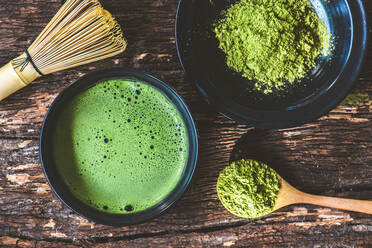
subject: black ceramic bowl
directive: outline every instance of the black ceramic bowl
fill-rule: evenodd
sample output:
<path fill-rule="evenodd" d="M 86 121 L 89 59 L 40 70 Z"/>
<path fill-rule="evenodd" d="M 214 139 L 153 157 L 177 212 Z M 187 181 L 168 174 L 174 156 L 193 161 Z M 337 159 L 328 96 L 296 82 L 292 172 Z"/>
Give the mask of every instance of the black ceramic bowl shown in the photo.
<path fill-rule="evenodd" d="M 227 68 L 225 61 L 225 56 L 218 47 L 218 42 L 211 31 L 213 23 L 219 18 L 222 10 L 228 8 L 228 1 L 214 1 L 212 6 L 209 0 L 200 0 L 196 1 L 180 0 L 177 12 L 176 23 L 176 42 L 178 54 L 182 65 L 187 75 L 195 84 L 206 99 L 216 105 L 218 111 L 230 118 L 240 123 L 262 128 L 287 128 L 300 125 L 313 120 L 327 113 L 343 100 L 351 88 L 360 70 L 365 52 L 367 37 L 367 29 L 365 13 L 361 0 L 336 0 L 332 1 L 322 0 L 311 0 L 314 9 L 319 17 L 323 20 L 332 36 L 334 46 L 330 56 L 324 56 L 318 59 L 317 64 L 302 81 L 287 89 L 285 93 L 277 92 L 270 95 L 261 94 L 249 88 L 252 83 L 247 79 Z"/>
<path fill-rule="evenodd" d="M 67 206 L 78 214 L 95 222 L 109 225 L 118 226 L 137 224 L 151 219 L 159 215 L 171 206 L 177 200 L 182 196 L 190 182 L 195 169 L 198 153 L 198 145 L 197 134 L 194 122 L 190 113 L 187 107 L 179 95 L 170 87 L 156 78 L 148 74 L 131 69 L 119 68 L 113 68 L 91 73 L 79 79 L 64 90 L 55 100 L 50 107 L 43 124 L 41 132 L 40 143 L 40 157 L 45 176 L 52 189 L 59 199 Z M 55 122 L 60 112 L 75 95 L 91 87 L 100 82 L 111 79 L 134 79 L 149 84 L 165 94 L 178 110 L 183 118 L 189 140 L 189 154 L 187 163 L 179 181 L 174 190 L 163 200 L 158 204 L 144 211 L 135 213 L 123 214 L 112 214 L 100 211 L 87 205 L 75 197 L 70 191 L 62 178 L 57 171 L 52 154 L 53 146 L 52 137 L 56 125 Z"/>

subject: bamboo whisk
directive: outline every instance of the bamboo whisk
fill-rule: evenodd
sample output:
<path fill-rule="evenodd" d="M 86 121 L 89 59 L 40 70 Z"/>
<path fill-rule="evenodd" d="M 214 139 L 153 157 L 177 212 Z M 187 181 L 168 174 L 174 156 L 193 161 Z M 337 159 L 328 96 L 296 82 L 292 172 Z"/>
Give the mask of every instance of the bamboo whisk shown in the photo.
<path fill-rule="evenodd" d="M 119 54 L 125 50 L 127 44 L 119 24 L 115 20 L 108 11 L 104 10 L 98 0 L 67 0 L 61 8 L 41 33 L 27 50 L 21 55 L 0 69 L 0 101 L 20 89 L 24 87 L 37 78 L 48 74 L 107 58 Z"/>

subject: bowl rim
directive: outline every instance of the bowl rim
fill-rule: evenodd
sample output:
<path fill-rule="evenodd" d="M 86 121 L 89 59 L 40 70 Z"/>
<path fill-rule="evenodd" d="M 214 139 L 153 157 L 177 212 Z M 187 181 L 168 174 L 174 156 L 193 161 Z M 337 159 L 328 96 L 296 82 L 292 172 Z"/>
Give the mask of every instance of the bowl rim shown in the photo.
<path fill-rule="evenodd" d="M 360 74 L 365 58 L 366 48 L 368 40 L 367 23 L 366 13 L 362 1 L 358 0 L 351 1 L 345 0 L 348 7 L 352 22 L 352 37 L 349 57 L 344 67 L 339 76 L 327 90 L 323 95 L 319 96 L 311 104 L 305 104 L 294 110 L 255 110 L 251 108 L 246 108 L 248 115 L 239 114 L 235 111 L 224 101 L 224 97 L 214 92 L 211 86 L 204 83 L 201 75 L 192 63 L 187 63 L 184 54 L 181 50 L 185 49 L 181 44 L 181 38 L 180 26 L 183 9 L 183 5 L 187 0 L 179 0 L 177 9 L 174 33 L 177 53 L 180 63 L 187 77 L 196 87 L 204 99 L 209 103 L 213 104 L 217 112 L 238 123 L 258 128 L 269 129 L 279 129 L 296 127 L 316 120 L 320 117 L 328 113 L 342 102 L 354 85 L 358 75 Z M 277 117 L 272 119 L 262 117 L 272 116 Z M 299 115 L 300 111 L 302 111 L 303 115 Z M 283 121 L 283 115 L 287 118 Z"/>
<path fill-rule="evenodd" d="M 151 220 L 161 215 L 178 201 L 187 190 L 192 180 L 197 164 L 199 149 L 197 128 L 191 113 L 182 97 L 169 85 L 148 73 L 140 71 L 136 69 L 124 67 L 113 67 L 104 69 L 92 71 L 80 77 L 61 91 L 49 107 L 42 124 L 39 143 L 39 156 L 43 172 L 47 181 L 53 192 L 61 202 L 75 213 L 91 221 L 101 224 L 119 227 L 140 224 Z M 151 85 L 164 94 L 180 113 L 185 123 L 189 140 L 189 155 L 187 163 L 181 176 L 175 188 L 161 201 L 157 204 L 145 210 L 131 214 L 112 214 L 97 210 L 83 203 L 79 199 L 75 198 L 82 207 L 76 207 L 77 203 L 73 203 L 70 199 L 66 199 L 63 191 L 69 191 L 65 185 L 65 189 L 58 188 L 56 181 L 48 172 L 48 167 L 54 163 L 49 163 L 45 154 L 46 137 L 49 126 L 50 119 L 54 117 L 52 114 L 62 101 L 65 96 L 71 91 L 75 91 L 74 95 L 91 87 L 98 83 L 115 78 L 123 78 L 136 79 L 141 82 Z M 100 217 L 92 216 L 90 211 L 86 212 L 82 211 L 82 208 L 89 209 L 94 212 L 101 214 Z M 80 85 L 85 88 L 75 90 Z M 101 216 L 109 216 L 108 220 Z"/>

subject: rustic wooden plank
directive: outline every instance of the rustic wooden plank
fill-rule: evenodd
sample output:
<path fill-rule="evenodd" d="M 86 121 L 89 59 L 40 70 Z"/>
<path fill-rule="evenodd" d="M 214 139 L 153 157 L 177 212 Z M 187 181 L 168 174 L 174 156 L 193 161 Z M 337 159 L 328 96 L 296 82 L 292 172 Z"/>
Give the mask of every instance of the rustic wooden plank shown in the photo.
<path fill-rule="evenodd" d="M 293 129 L 271 131 L 253 130 L 248 127 L 235 124 L 218 114 L 202 100 L 199 94 L 185 77 L 178 62 L 173 34 L 176 0 L 141 1 L 129 0 L 125 1 L 105 0 L 104 5 L 119 19 L 129 40 L 129 47 L 125 53 L 114 58 L 45 77 L 0 103 L 0 246 L 9 247 L 117 247 L 130 246 L 134 247 L 241 246 L 286 247 L 290 246 L 309 247 L 372 247 L 372 228 L 370 216 L 307 205 L 291 206 L 258 220 L 246 220 L 235 217 L 226 212 L 217 199 L 215 185 L 218 173 L 230 160 L 245 156 L 267 161 L 282 174 L 290 183 L 307 192 L 334 196 L 371 199 L 372 191 L 372 112 L 372 102 L 367 100 L 355 106 L 342 105 L 318 121 Z M 52 193 L 42 173 L 39 160 L 38 138 L 42 121 L 49 105 L 61 90 L 80 76 L 94 69 L 110 67 L 116 65 L 124 65 L 150 72 L 170 84 L 184 97 L 196 120 L 200 138 L 200 157 L 197 170 L 191 186 L 182 199 L 162 216 L 148 223 L 131 227 L 115 228 L 92 223 L 78 216 L 62 205 Z M 63 1 L 56 0 L 38 1 L 33 0 L 11 1 L 0 0 L 0 64 L 4 64 L 17 55 L 27 47 L 53 15 Z M 372 62 L 370 54 L 354 91 L 372 96 Z M 367 12 L 372 16 L 372 3 L 366 1 Z M 371 55 L 372 47 L 371 42 L 367 50 Z"/>

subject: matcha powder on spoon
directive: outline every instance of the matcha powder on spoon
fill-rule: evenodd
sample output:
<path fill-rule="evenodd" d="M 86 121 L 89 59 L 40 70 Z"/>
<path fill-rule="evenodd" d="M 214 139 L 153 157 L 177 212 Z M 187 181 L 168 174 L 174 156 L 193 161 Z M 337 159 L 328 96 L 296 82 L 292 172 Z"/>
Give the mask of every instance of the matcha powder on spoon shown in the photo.
<path fill-rule="evenodd" d="M 217 184 L 217 192 L 220 200 L 226 209 L 235 215 L 245 218 L 255 218 L 263 216 L 272 212 L 276 201 L 281 184 L 277 174 L 274 170 L 267 165 L 253 160 L 239 160 L 241 161 L 234 162 L 223 170 L 220 174 Z"/>
<path fill-rule="evenodd" d="M 276 89 L 283 89 L 286 83 L 293 84 L 296 80 L 304 77 L 314 67 L 316 58 L 320 56 L 329 54 L 331 37 L 327 30 L 325 25 L 314 12 L 309 0 L 241 0 L 222 13 L 222 18 L 214 26 L 214 31 L 219 43 L 219 48 L 225 53 L 228 67 L 240 73 L 245 77 L 251 80 L 255 80 L 255 89 L 269 95 Z"/>

